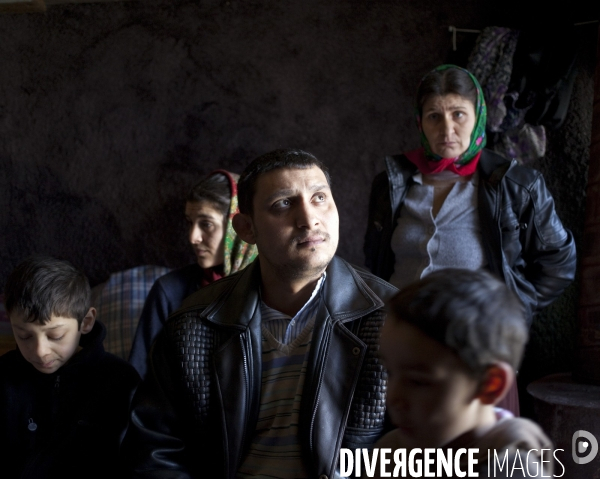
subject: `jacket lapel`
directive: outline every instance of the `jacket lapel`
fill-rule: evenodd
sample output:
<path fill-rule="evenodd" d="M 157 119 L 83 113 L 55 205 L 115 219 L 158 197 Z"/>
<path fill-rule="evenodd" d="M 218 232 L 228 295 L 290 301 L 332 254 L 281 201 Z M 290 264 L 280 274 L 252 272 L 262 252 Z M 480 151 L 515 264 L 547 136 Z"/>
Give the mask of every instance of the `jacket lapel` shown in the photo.
<path fill-rule="evenodd" d="M 234 330 L 233 334 L 215 351 L 213 364 L 216 382 L 216 389 L 222 413 L 221 419 L 224 436 L 226 477 L 234 478 L 249 447 L 256 425 L 260 408 L 262 364 L 260 303 L 259 298 L 260 272 L 258 259 L 237 275 L 235 284 L 230 287 L 203 311 L 202 315 L 209 321 L 223 328 Z"/>
<path fill-rule="evenodd" d="M 256 314 L 260 314 L 259 309 L 260 298 L 259 295 L 259 288 L 261 281 L 259 260 L 257 259 L 242 271 L 234 275 L 230 281 L 234 282 L 232 285 L 224 289 L 222 293 L 205 308 L 202 313 L 202 317 L 219 326 L 232 327 L 241 330 L 246 329 Z"/>
<path fill-rule="evenodd" d="M 383 302 L 367 285 L 352 266 L 344 260 L 335 255 L 327 268 L 327 277 L 324 285 L 323 296 L 324 302 L 329 313 L 334 321 L 339 321 L 343 322 L 352 320 L 366 315 L 373 311 L 382 307 Z"/>
<path fill-rule="evenodd" d="M 225 477 L 234 478 L 248 449 L 256 426 L 260 404 L 261 365 L 260 314 L 252 320 L 247 332 L 235 332 L 228 341 L 214 353 L 215 386 L 220 406 L 222 426 L 224 437 L 223 441 L 226 472 Z"/>
<path fill-rule="evenodd" d="M 323 301 L 317 316 L 309 357 L 307 373 L 304 387 L 299 432 L 306 458 L 306 462 L 316 475 L 325 475 L 333 477 L 353 397 L 367 349 L 366 345 L 343 324 L 361 318 L 382 307 L 383 303 L 366 284 L 349 264 L 338 257 L 334 257 L 327 269 L 327 276 L 323 292 Z"/>
<path fill-rule="evenodd" d="M 385 161 L 389 184 L 389 192 L 392 216 L 391 221 L 393 222 L 398 214 L 398 210 L 405 197 L 407 185 L 418 168 L 403 155 L 397 155 L 395 156 L 386 156 Z"/>

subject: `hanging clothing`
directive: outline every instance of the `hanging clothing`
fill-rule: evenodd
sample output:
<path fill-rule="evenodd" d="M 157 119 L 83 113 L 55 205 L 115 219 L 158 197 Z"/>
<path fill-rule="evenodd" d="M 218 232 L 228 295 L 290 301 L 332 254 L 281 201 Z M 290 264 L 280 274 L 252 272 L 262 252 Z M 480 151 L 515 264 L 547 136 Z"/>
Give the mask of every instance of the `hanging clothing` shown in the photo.
<path fill-rule="evenodd" d="M 543 125 L 547 128 L 558 129 L 562 124 L 566 116 L 576 75 L 577 41 L 573 19 L 569 15 L 565 16 L 561 13 L 561 19 L 529 24 L 521 33 L 515 56 L 510 90 L 519 94 L 515 107 L 526 110 L 525 122 L 534 125 Z"/>
<path fill-rule="evenodd" d="M 513 75 L 513 60 L 517 47 L 520 33 L 512 29 L 500 27 L 488 27 L 483 30 L 469 59 L 467 67 L 480 80 L 488 107 L 488 121 L 487 128 L 489 135 L 491 149 L 506 157 L 516 159 L 521 163 L 527 163 L 545 155 L 546 141 L 545 128 L 540 125 L 534 126 L 525 122 L 525 118 L 529 105 L 524 108 L 517 107 L 519 92 L 511 90 L 511 79 Z"/>
<path fill-rule="evenodd" d="M 482 32 L 470 57 L 467 67 L 478 79 L 483 89 L 484 95 L 488 108 L 487 130 L 493 132 L 502 131 L 501 126 L 507 112 L 505 97 L 508 92 L 513 66 L 513 57 L 516 49 L 519 36 L 519 32 L 513 29 L 498 27 L 487 27 Z"/>

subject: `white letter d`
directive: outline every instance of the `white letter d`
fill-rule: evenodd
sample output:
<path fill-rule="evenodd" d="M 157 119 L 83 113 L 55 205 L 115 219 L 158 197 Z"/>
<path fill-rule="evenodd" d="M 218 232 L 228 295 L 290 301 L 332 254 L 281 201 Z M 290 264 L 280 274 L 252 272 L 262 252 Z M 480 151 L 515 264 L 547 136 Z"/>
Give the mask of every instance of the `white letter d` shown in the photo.
<path fill-rule="evenodd" d="M 351 450 L 346 448 L 340 448 L 340 477 L 348 477 L 352 474 L 353 468 L 353 463 L 354 463 Z"/>

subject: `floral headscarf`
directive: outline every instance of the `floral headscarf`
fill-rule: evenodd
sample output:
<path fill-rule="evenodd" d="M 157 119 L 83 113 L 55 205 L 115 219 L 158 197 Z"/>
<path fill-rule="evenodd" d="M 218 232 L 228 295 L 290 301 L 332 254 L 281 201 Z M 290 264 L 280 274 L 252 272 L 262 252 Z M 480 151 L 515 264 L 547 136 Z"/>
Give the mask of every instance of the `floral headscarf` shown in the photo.
<path fill-rule="evenodd" d="M 232 222 L 233 217 L 239 212 L 238 204 L 237 183 L 240 175 L 223 170 L 216 170 L 210 174 L 221 174 L 227 177 L 229 181 L 231 192 L 231 198 L 224 238 L 224 259 L 223 270 L 224 276 L 228 276 L 244 268 L 249 264 L 257 257 L 258 253 L 256 245 L 252 245 L 245 242 L 238 236 L 233 227 Z"/>
<path fill-rule="evenodd" d="M 475 111 L 476 119 L 474 128 L 471 134 L 471 140 L 468 148 L 464 153 L 454 160 L 455 165 L 467 165 L 486 146 L 486 135 L 485 131 L 487 119 L 487 110 L 482 88 L 476 78 L 467 70 L 458 66 L 449 64 L 444 64 L 436 68 L 423 77 L 422 81 L 433 72 L 443 71 L 449 69 L 457 69 L 467 73 L 475 85 L 477 93 L 477 103 L 475 106 Z M 421 113 L 420 106 L 416 105 L 416 120 L 420 135 L 421 143 L 425 152 L 425 156 L 428 160 L 439 161 L 443 158 L 433 153 L 423 130 L 421 122 Z"/>

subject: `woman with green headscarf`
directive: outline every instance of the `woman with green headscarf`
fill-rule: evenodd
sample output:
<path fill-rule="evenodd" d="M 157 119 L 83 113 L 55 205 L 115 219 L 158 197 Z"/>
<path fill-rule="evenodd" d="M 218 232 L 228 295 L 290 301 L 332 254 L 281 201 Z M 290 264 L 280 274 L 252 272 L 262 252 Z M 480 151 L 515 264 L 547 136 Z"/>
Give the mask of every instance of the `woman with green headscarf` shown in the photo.
<path fill-rule="evenodd" d="M 235 232 L 232 225 L 232 219 L 238 212 L 237 182 L 239 175 L 223 170 L 215 170 L 191 189 L 186 198 L 185 216 L 188 227 L 188 240 L 194 252 L 196 259 L 194 263 L 173 271 L 161 277 L 155 282 L 146 299 L 138 325 L 132 346 L 129 361 L 144 379 L 147 371 L 147 356 L 156 337 L 162 329 L 170 314 L 180 307 L 184 299 L 204 286 L 243 269 L 257 257 L 257 246 L 245 243 Z"/>
<path fill-rule="evenodd" d="M 530 325 L 535 314 L 554 300 L 574 278 L 576 263 L 575 245 L 571 233 L 564 228 L 555 211 L 554 202 L 541 174 L 537 171 L 506 159 L 486 148 L 486 106 L 481 87 L 473 75 L 465 69 L 452 65 L 443 65 L 428 73 L 422 80 L 417 93 L 416 118 L 421 137 L 421 148 L 399 155 L 385 157 L 386 171 L 378 174 L 373 183 L 370 200 L 368 225 L 364 248 L 366 263 L 372 272 L 400 288 L 434 271 L 451 267 L 474 269 L 486 268 L 499 276 L 522 301 Z"/>

